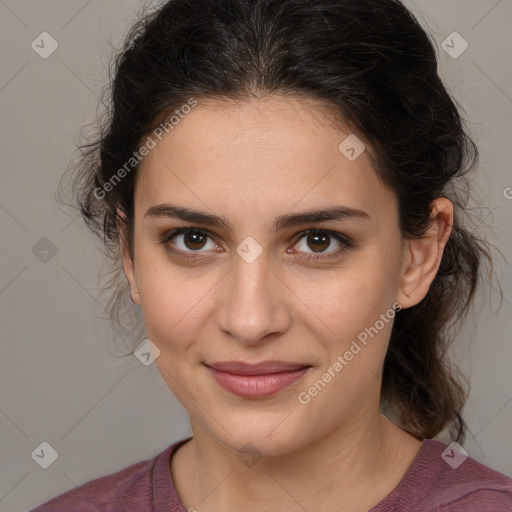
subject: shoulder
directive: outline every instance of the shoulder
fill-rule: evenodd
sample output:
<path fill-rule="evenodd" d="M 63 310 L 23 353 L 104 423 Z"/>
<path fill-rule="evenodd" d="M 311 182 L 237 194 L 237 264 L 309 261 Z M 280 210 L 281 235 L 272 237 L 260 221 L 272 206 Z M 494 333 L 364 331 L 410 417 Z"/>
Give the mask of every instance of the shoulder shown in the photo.
<path fill-rule="evenodd" d="M 161 486 L 168 484 L 162 476 L 168 466 L 167 462 L 176 442 L 154 458 L 141 461 L 114 473 L 92 480 L 76 488 L 66 492 L 38 506 L 30 512 L 76 512 L 118 512 L 130 510 L 136 510 L 140 512 L 152 511 L 153 497 L 153 490 L 156 483 L 155 478 L 159 479 Z M 160 468 L 160 475 L 157 474 L 157 468 Z"/>
<path fill-rule="evenodd" d="M 477 512 L 491 511 L 495 512 L 512 510 L 512 479 L 471 458 L 460 446 L 455 443 L 448 445 L 441 441 L 429 439 L 423 442 L 422 453 L 418 460 L 416 476 L 421 495 L 417 506 L 419 511 L 430 511 Z"/>
<path fill-rule="evenodd" d="M 498 512 L 512 511 L 512 479 L 471 458 L 456 442 L 448 445 L 441 441 L 432 439 L 424 439 L 420 450 L 399 484 L 387 497 L 371 510 L 371 512 L 388 512 L 398 510 L 413 510 L 419 512 Z"/>

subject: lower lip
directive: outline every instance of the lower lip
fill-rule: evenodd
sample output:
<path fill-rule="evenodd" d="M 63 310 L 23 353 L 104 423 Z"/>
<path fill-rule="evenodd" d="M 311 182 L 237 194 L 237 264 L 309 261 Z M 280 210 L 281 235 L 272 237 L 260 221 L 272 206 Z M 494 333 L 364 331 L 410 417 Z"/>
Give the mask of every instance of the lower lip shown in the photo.
<path fill-rule="evenodd" d="M 292 385 L 304 375 L 311 367 L 307 367 L 296 370 L 264 375 L 236 375 L 216 370 L 212 368 L 208 367 L 214 379 L 225 389 L 238 396 L 249 398 L 260 398 L 270 396 Z"/>

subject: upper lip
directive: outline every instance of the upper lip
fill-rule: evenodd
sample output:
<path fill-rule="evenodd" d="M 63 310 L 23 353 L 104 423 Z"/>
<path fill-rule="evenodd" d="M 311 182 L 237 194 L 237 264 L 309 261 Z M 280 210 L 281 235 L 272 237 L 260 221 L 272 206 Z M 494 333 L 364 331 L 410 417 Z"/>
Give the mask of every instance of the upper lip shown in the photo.
<path fill-rule="evenodd" d="M 207 366 L 215 370 L 236 375 L 263 375 L 290 371 L 294 371 L 311 366 L 306 364 L 292 362 L 278 361 L 264 361 L 257 363 L 249 363 L 238 361 L 221 361 L 223 362 L 208 363 Z"/>

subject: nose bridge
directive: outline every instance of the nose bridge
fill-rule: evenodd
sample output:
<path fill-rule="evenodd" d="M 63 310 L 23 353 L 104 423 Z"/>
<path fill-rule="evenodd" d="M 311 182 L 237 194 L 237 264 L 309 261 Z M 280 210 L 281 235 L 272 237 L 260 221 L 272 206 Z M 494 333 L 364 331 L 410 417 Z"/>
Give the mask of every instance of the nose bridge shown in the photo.
<path fill-rule="evenodd" d="M 255 344 L 271 333 L 282 332 L 287 328 L 289 316 L 284 303 L 281 285 L 274 275 L 268 265 L 268 260 L 265 254 L 262 254 L 250 263 L 237 255 L 234 259 L 232 270 L 224 288 L 224 298 L 222 310 L 220 317 L 220 327 L 245 344 Z"/>

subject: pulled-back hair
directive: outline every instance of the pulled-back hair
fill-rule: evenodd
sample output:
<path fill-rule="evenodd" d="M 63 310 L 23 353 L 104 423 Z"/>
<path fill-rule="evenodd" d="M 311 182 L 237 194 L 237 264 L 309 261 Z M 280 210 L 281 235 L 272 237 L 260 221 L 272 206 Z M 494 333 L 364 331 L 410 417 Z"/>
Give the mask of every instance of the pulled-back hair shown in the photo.
<path fill-rule="evenodd" d="M 112 62 L 108 103 L 94 141 L 81 146 L 73 185 L 80 211 L 91 229 L 104 238 L 107 255 L 115 265 L 109 284 L 114 291 L 108 307 L 112 318 L 119 319 L 122 304 L 129 295 L 120 263 L 120 229 L 124 230 L 125 247 L 133 257 L 134 190 L 138 164 L 125 165 L 160 124 L 194 99 L 242 100 L 276 93 L 320 100 L 339 121 L 373 150 L 375 172 L 398 197 L 400 231 L 405 240 L 425 236 L 433 199 L 443 196 L 454 202 L 454 223 L 438 272 L 425 298 L 417 305 L 397 312 L 382 375 L 382 400 L 394 413 L 401 427 L 419 438 L 432 438 L 448 426 L 453 439 L 463 441 L 467 429 L 461 411 L 468 392 L 448 360 L 447 349 L 466 316 L 480 278 L 483 258 L 493 265 L 488 243 L 467 227 L 469 190 L 469 174 L 476 166 L 478 151 L 465 129 L 457 107 L 438 75 L 436 49 L 416 19 L 398 0 L 172 0 L 156 8 L 147 8 L 129 33 L 123 46 Z"/>

